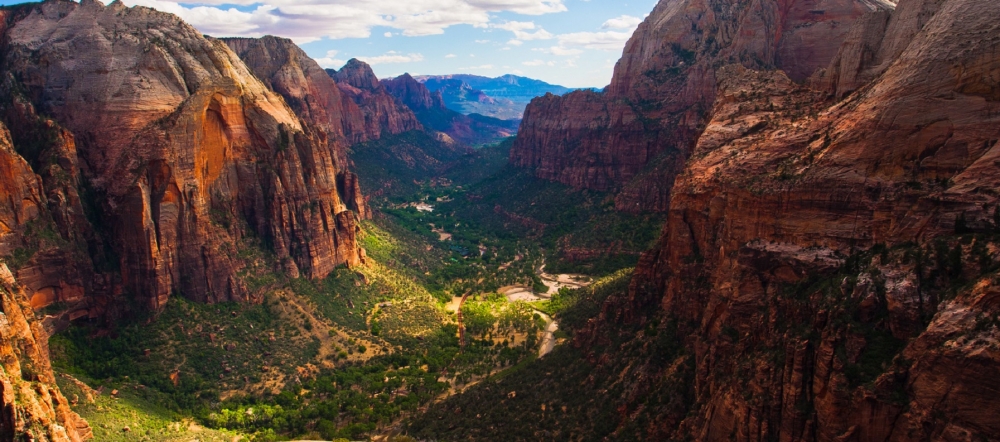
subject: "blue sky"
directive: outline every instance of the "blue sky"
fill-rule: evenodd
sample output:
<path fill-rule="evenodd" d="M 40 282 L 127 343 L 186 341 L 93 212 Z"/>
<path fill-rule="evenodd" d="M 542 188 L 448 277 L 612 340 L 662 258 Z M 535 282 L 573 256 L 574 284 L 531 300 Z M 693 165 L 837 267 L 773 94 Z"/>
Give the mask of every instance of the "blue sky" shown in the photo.
<path fill-rule="evenodd" d="M 292 38 L 310 55 L 326 67 L 338 68 L 351 57 L 369 61 L 380 78 L 407 73 L 415 74 L 451 74 L 464 73 L 491 76 L 513 73 L 571 87 L 604 87 L 608 82 L 626 41 L 642 18 L 655 6 L 656 0 L 267 0 L 206 0 L 200 3 L 180 2 L 169 0 L 122 0 L 128 5 L 138 4 L 177 14 L 203 32 L 215 36 L 258 36 L 269 34 Z M 0 5 L 20 2 L 0 0 Z"/>

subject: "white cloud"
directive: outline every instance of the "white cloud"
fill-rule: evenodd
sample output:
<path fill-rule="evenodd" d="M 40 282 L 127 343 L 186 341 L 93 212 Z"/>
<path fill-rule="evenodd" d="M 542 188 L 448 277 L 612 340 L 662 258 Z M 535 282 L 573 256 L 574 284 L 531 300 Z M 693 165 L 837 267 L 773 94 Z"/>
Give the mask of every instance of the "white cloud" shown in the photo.
<path fill-rule="evenodd" d="M 553 55 L 567 57 L 578 56 L 586 50 L 621 51 L 635 30 L 643 19 L 626 15 L 606 20 L 602 26 L 603 29 L 614 29 L 595 32 L 579 32 L 556 35 L 557 45 L 546 48 L 535 48 L 532 50 Z"/>
<path fill-rule="evenodd" d="M 492 42 L 489 40 L 475 40 L 475 43 L 480 44 L 487 44 Z"/>
<path fill-rule="evenodd" d="M 535 22 L 529 22 L 509 21 L 503 23 L 495 24 L 491 24 L 490 27 L 509 31 L 514 33 L 516 40 L 524 41 L 537 40 L 543 40 L 552 39 L 554 35 L 535 25 Z"/>
<path fill-rule="evenodd" d="M 555 46 L 547 48 L 535 48 L 531 50 L 541 52 L 553 55 L 560 56 L 571 56 L 578 55 L 583 53 L 583 49 L 574 48 L 570 48 L 558 46 Z"/>
<path fill-rule="evenodd" d="M 545 64 L 545 61 L 537 59 L 535 60 L 534 60 L 522 62 L 523 65 L 528 66 L 541 66 Z"/>
<path fill-rule="evenodd" d="M 490 64 L 485 64 L 487 65 L 473 66 L 461 68 L 458 70 L 489 70 L 494 69 L 494 66 Z"/>
<path fill-rule="evenodd" d="M 455 58 L 458 56 L 455 54 L 448 54 L 443 58 Z"/>
<path fill-rule="evenodd" d="M 324 68 L 331 68 L 338 69 L 347 63 L 346 61 L 335 58 L 339 51 L 335 50 L 331 50 L 327 52 L 325 57 L 317 58 L 316 61 L 321 66 Z"/>
<path fill-rule="evenodd" d="M 423 55 L 418 53 L 402 54 L 394 51 L 390 51 L 385 54 L 378 56 L 360 56 L 356 58 L 370 65 L 374 65 L 396 63 L 403 63 L 418 62 L 424 59 Z"/>
<path fill-rule="evenodd" d="M 604 22 L 601 29 L 635 29 L 644 19 L 627 15 L 623 15 L 619 17 L 610 19 Z"/>
<path fill-rule="evenodd" d="M 390 32 L 385 32 L 384 35 L 384 37 L 392 37 L 392 33 Z"/>
<path fill-rule="evenodd" d="M 519 46 L 523 45 L 523 42 L 519 40 L 515 39 L 509 40 L 506 44 L 510 46 Z"/>
<path fill-rule="evenodd" d="M 631 36 L 633 32 L 602 31 L 604 32 L 583 32 L 564 34 L 558 36 L 559 46 L 563 48 L 579 48 L 620 51 L 624 48 L 625 44 Z"/>
<path fill-rule="evenodd" d="M 397 29 L 405 36 L 442 34 L 447 27 L 463 24 L 484 28 L 489 25 L 491 14 L 506 12 L 527 15 L 539 15 L 567 11 L 564 0 L 409 0 L 402 2 L 395 0 L 205 0 L 194 2 L 187 0 L 124 0 L 127 6 L 141 5 L 176 14 L 202 32 L 216 36 L 261 36 L 267 34 L 286 36 L 301 44 L 327 37 L 332 39 L 369 37 L 373 27 L 379 26 Z M 225 5 L 248 6 L 253 9 L 242 11 Z"/>

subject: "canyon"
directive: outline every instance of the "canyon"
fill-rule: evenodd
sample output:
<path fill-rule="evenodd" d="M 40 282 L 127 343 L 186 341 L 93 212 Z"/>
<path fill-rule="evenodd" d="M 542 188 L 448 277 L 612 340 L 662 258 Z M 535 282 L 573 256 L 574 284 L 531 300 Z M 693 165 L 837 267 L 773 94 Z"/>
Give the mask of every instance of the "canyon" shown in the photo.
<path fill-rule="evenodd" d="M 616 386 L 625 396 L 617 399 L 619 432 L 638 419 L 646 425 L 637 432 L 651 439 L 736 440 L 967 440 L 996 438 L 998 423 L 987 404 L 996 389 L 996 317 L 993 239 L 996 177 L 998 61 L 995 56 L 1000 39 L 996 5 L 963 0 L 901 0 L 898 5 L 874 2 L 806 2 L 808 10 L 775 2 L 661 2 L 631 39 L 605 93 L 580 92 L 537 99 L 528 108 L 510 159 L 540 176 L 583 188 L 620 189 L 615 206 L 621 210 L 667 210 L 668 218 L 658 245 L 640 259 L 627 293 L 609 297 L 598 316 L 575 337 L 574 343 L 595 366 L 621 367 L 618 345 L 647 348 L 622 371 L 594 388 Z M 637 327 L 671 333 L 683 348 L 660 355 L 651 352 L 652 332 L 629 333 Z M 788 33 L 772 40 L 756 31 L 775 28 Z M 651 159 L 672 148 L 662 167 Z M 650 396 L 666 397 L 655 406 L 646 402 Z M 652 188 L 642 182 L 656 175 Z"/>
<path fill-rule="evenodd" d="M 960 441 L 1000 438 L 995 399 L 1000 391 L 1000 239 L 1000 3 L 969 0 L 661 0 L 632 35 L 606 89 L 549 92 L 530 101 L 520 123 L 461 113 L 446 105 L 447 87 L 470 93 L 496 79 L 467 76 L 378 78 L 370 66 L 354 58 L 339 70 L 324 69 L 289 38 L 209 38 L 171 14 L 117 3 L 51 1 L 0 8 L 0 258 L 0 395 L 0 440 L 80 441 L 132 430 L 88 425 L 60 387 L 80 383 L 66 371 L 136 392 L 155 390 L 204 425 L 263 437 L 411 435 L 429 440 Z M 595 271 L 526 304 L 497 294 L 513 286 L 527 293 L 549 287 L 540 272 L 563 275 Z M 626 256 L 603 267 L 593 263 L 606 255 Z M 78 355 L 102 355 L 108 360 L 80 361 Z M 151 371 L 161 357 L 170 370 Z"/>

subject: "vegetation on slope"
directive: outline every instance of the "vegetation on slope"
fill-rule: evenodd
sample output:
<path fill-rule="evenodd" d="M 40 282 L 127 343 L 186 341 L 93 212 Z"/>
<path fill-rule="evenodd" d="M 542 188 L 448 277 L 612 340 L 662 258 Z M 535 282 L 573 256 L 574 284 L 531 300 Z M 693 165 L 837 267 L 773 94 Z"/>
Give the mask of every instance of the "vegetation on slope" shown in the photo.
<path fill-rule="evenodd" d="M 412 133 L 356 147 L 353 157 L 362 176 L 374 180 L 376 220 L 363 223 L 360 242 L 369 254 L 366 266 L 338 269 L 322 280 L 291 279 L 272 269 L 281 268 L 263 243 L 249 237 L 239 248 L 240 259 L 250 264 L 239 276 L 254 295 L 255 303 L 202 305 L 175 295 L 157 315 L 131 317 L 110 330 L 94 324 L 75 327 L 52 337 L 55 368 L 106 391 L 120 390 L 116 400 L 97 396 L 95 404 L 83 400 L 75 406 L 85 413 L 107 415 L 96 419 L 109 441 L 119 437 L 124 425 L 148 440 L 171 440 L 197 428 L 205 438 L 242 435 L 254 440 L 280 440 L 288 437 L 357 439 L 387 432 L 439 399 L 523 370 L 534 361 L 545 320 L 536 310 L 556 315 L 573 329 L 597 313 L 603 288 L 582 297 L 563 289 L 550 305 L 510 302 L 496 293 L 502 286 L 521 285 L 547 291 L 539 277 L 541 267 L 573 268 L 609 274 L 630 264 L 655 234 L 657 218 L 615 214 L 606 195 L 592 194 L 542 182 L 505 167 L 510 141 L 459 155 L 421 134 Z M 602 247 L 614 242 L 627 258 L 603 263 L 565 264 L 557 251 L 574 242 Z M 436 149 L 434 162 L 420 163 L 406 153 L 429 145 Z M 629 232 L 612 230 L 592 239 L 585 232 L 618 222 L 632 223 Z M 456 309 L 461 311 L 466 329 L 464 347 L 459 337 Z M 420 200 L 437 206 L 433 212 L 419 211 L 411 203 Z M 622 285 L 627 273 L 618 272 L 612 279 Z M 454 297 L 469 295 L 459 309 Z"/>
<path fill-rule="evenodd" d="M 763 365 L 784 366 L 788 339 L 803 348 L 816 348 L 835 335 L 834 357 L 843 368 L 843 377 L 833 376 L 830 386 L 899 407 L 909 401 L 901 381 L 911 363 L 900 355 L 908 341 L 897 337 L 902 327 L 915 327 L 907 333 L 917 337 L 942 303 L 1000 276 L 1000 264 L 995 255 L 998 237 L 993 233 L 963 234 L 922 244 L 904 244 L 891 248 L 879 245 L 843 258 L 841 267 L 822 273 L 816 273 L 795 284 L 785 284 L 762 311 L 777 312 L 775 340 L 743 339 L 747 318 L 733 318 L 723 323 L 716 337 L 702 335 L 700 325 L 683 323 L 660 309 L 658 301 L 630 321 L 602 320 L 603 330 L 587 330 L 587 320 L 596 317 L 602 310 L 620 312 L 628 305 L 630 277 L 627 272 L 583 290 L 563 292 L 545 306 L 571 335 L 587 331 L 570 345 L 559 346 L 549 356 L 526 364 L 513 375 L 500 376 L 442 402 L 410 421 L 409 434 L 420 439 L 553 441 L 560 440 L 668 440 L 686 419 L 705 415 L 704 403 L 696 402 L 694 362 L 691 341 L 726 349 L 714 355 L 713 378 L 735 396 L 757 401 L 769 401 L 769 396 L 754 395 L 744 383 L 726 380 L 753 380 L 752 371 Z M 909 319 L 891 315 L 886 286 L 901 276 L 913 277 L 924 314 Z M 810 394 L 795 405 L 798 412 L 807 417 L 814 406 Z M 827 312 L 826 322 L 793 320 L 815 312 Z M 980 317 L 981 331 L 1000 325 L 994 317 Z M 807 379 L 814 375 L 807 371 L 802 375 Z"/>

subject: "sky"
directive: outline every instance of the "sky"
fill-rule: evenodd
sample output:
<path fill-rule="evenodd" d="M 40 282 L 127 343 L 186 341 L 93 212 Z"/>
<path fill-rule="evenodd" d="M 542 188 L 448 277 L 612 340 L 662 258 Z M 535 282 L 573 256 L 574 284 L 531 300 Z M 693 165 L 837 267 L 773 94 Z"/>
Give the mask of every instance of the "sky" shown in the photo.
<path fill-rule="evenodd" d="M 141 5 L 176 14 L 202 32 L 215 37 L 273 35 L 291 38 L 324 67 L 338 69 L 352 57 L 369 63 L 381 79 L 406 73 L 414 75 L 473 74 L 494 77 L 506 74 L 521 75 L 568 87 L 603 87 L 610 82 L 614 65 L 635 28 L 656 4 L 655 0 L 208 0 L 200 2 L 164 0 L 122 0 L 127 6 Z M 0 4 L 21 3 L 17 1 L 0 0 Z"/>

